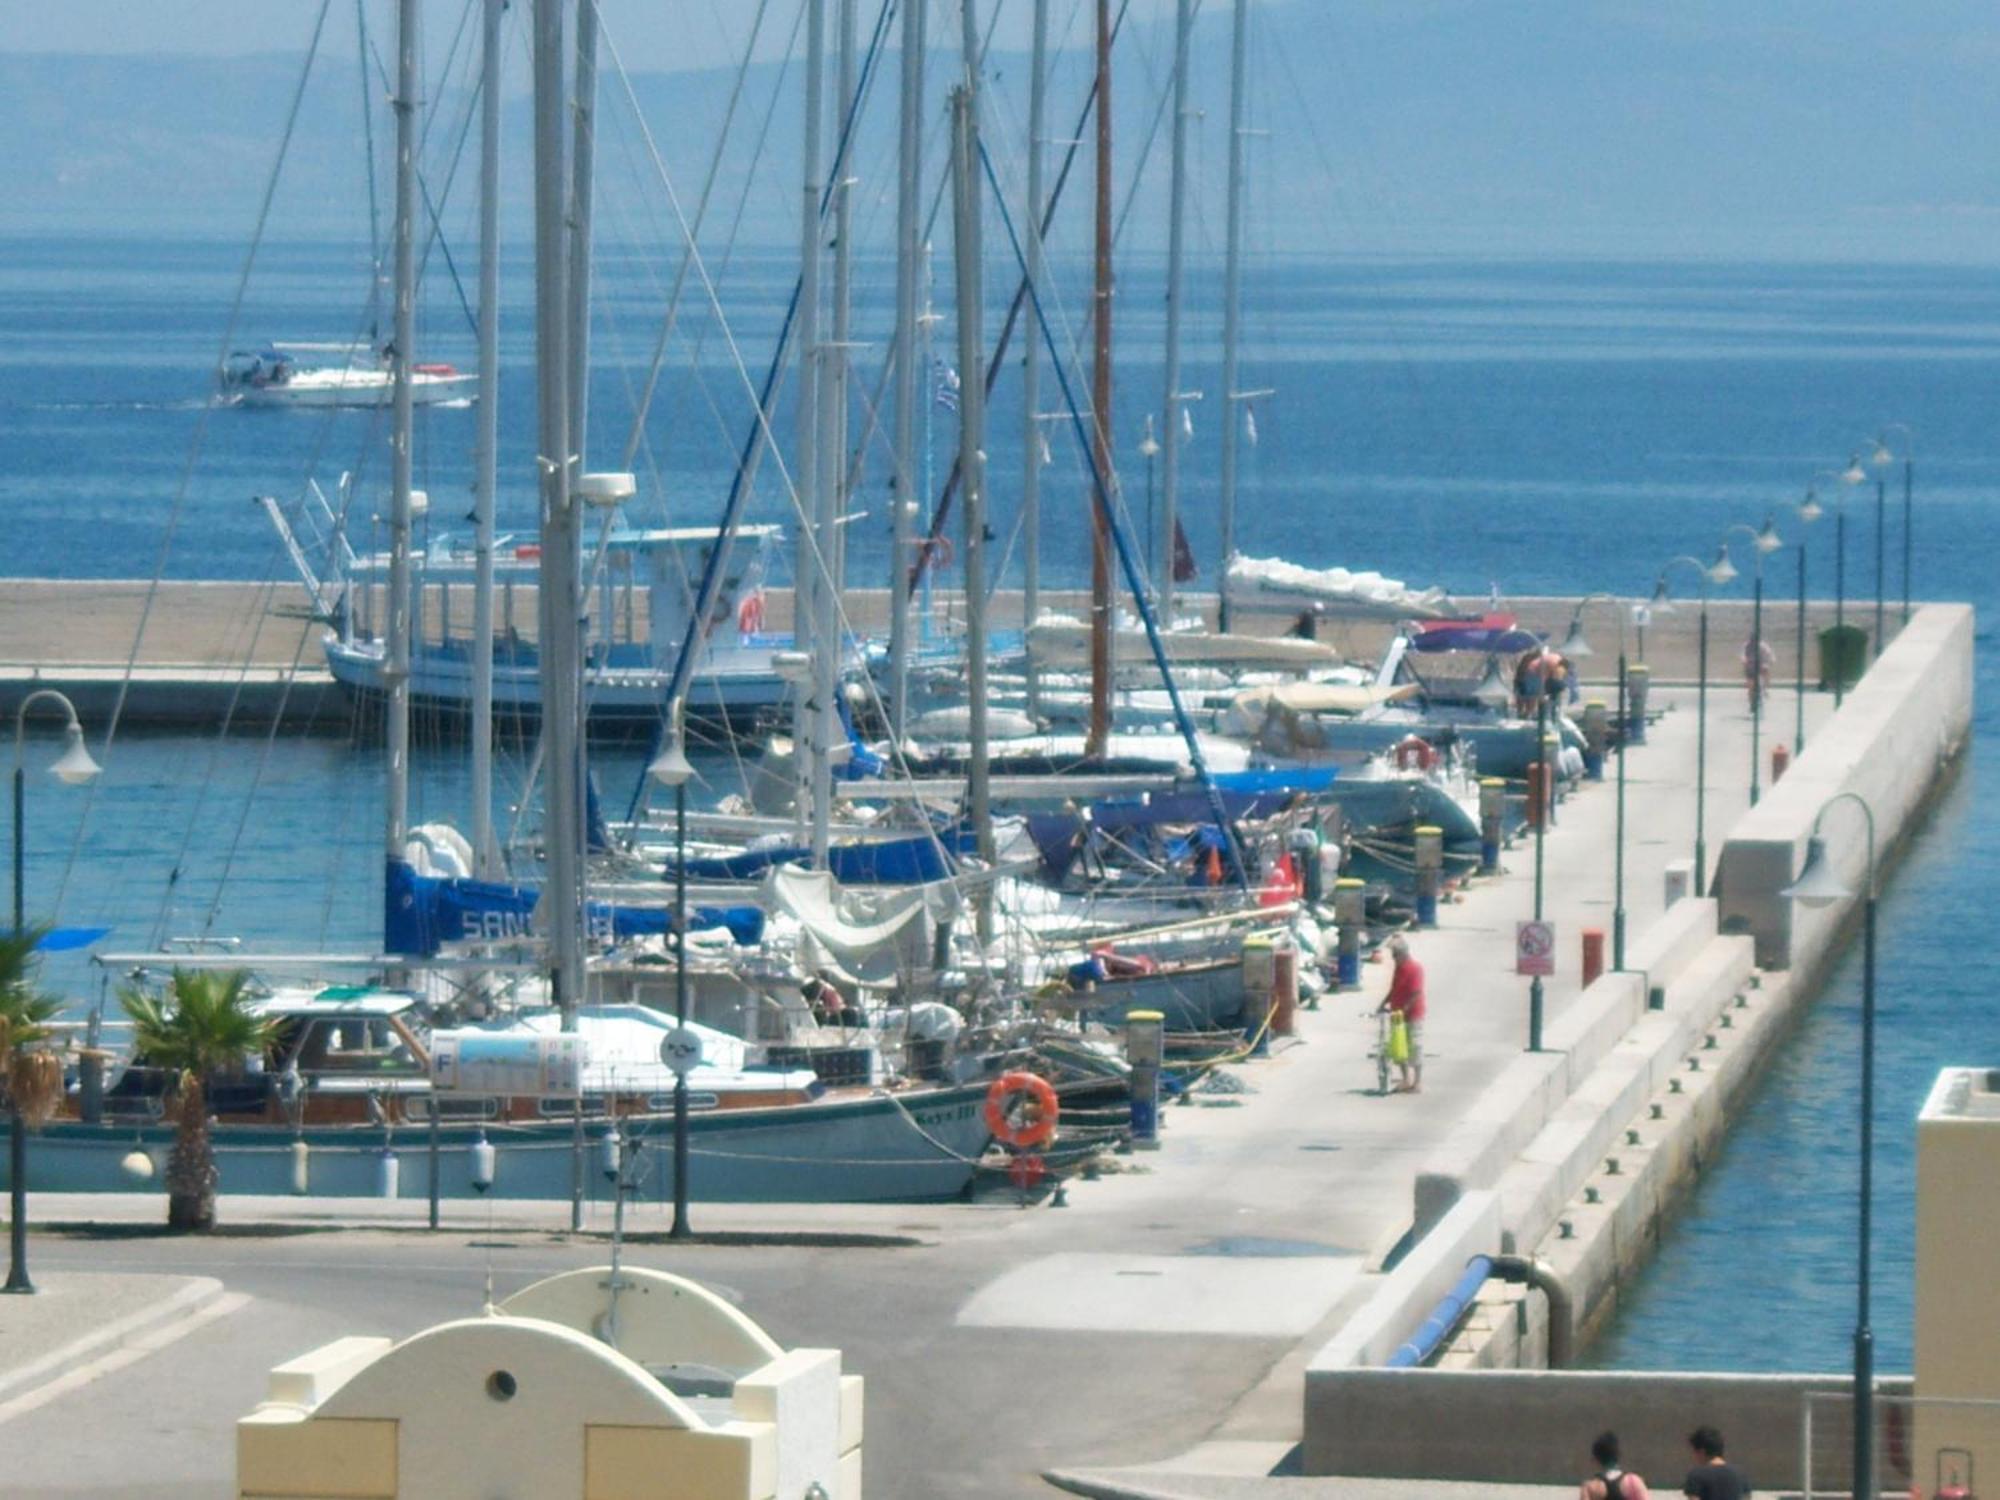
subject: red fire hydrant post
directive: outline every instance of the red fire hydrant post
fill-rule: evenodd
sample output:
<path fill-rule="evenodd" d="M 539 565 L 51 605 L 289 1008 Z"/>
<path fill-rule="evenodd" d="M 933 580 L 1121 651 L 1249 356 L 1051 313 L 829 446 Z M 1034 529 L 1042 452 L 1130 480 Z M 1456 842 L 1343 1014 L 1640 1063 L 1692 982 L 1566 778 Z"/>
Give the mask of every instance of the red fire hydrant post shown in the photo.
<path fill-rule="evenodd" d="M 1791 753 L 1789 747 L 1782 743 L 1777 743 L 1771 748 L 1770 781 L 1774 785 L 1780 780 L 1788 768 L 1791 761 Z"/>
<path fill-rule="evenodd" d="M 1605 967 L 1605 931 L 1598 928 L 1584 928 L 1582 932 L 1582 985 L 1587 988 L 1603 974 Z"/>

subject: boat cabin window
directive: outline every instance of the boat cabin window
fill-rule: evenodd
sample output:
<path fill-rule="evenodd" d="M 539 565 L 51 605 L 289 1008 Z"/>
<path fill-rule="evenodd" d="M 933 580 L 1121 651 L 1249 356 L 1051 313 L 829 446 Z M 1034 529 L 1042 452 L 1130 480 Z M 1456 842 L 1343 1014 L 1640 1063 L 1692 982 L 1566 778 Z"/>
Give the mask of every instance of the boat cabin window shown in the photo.
<path fill-rule="evenodd" d="M 418 1064 L 410 1049 L 384 1016 L 326 1018 L 296 1017 L 281 1021 L 274 1051 L 281 1071 L 287 1062 L 301 1073 L 418 1072 Z"/>

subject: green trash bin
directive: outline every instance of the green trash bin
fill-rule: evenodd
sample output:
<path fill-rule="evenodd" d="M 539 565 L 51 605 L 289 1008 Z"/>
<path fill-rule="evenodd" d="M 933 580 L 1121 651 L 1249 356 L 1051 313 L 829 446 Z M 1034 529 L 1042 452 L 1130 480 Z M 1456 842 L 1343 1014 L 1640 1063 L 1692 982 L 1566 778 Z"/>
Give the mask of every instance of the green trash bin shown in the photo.
<path fill-rule="evenodd" d="M 1844 691 L 1853 687 L 1860 679 L 1867 665 L 1868 653 L 1868 635 L 1861 627 L 1849 623 L 1824 628 L 1818 632 L 1819 691 Z"/>

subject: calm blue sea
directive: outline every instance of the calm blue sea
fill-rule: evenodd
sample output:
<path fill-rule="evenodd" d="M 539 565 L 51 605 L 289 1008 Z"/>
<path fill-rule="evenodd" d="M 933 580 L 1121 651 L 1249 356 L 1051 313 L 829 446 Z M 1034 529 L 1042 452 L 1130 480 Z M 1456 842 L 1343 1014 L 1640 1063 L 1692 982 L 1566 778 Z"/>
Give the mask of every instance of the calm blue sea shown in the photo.
<path fill-rule="evenodd" d="M 1758 523 L 1888 422 L 1908 423 L 1917 445 L 1915 592 L 1997 607 L 1992 548 L 2000 518 L 2000 283 L 1977 269 L 1409 260 L 1265 262 L 1252 281 L 1245 380 L 1275 393 L 1257 402 L 1237 538 L 1246 553 L 1363 567 L 1477 594 L 1644 590 L 1670 554 L 1710 551 L 1731 522 Z M 230 324 L 241 245 L 221 242 L 0 238 L 0 504 L 6 516 L 0 576 L 280 578 L 286 564 L 250 497 L 361 476 L 351 531 L 365 536 L 386 461 L 378 418 L 203 409 L 209 371 L 225 346 L 352 337 L 369 326 L 368 268 L 356 250 L 267 245 Z M 124 734 L 88 793 L 35 784 L 28 828 L 30 912 L 110 925 L 135 947 L 168 935 L 239 935 L 262 946 L 365 945 L 378 918 L 379 754 L 338 740 L 211 740 Z M 1850 963 L 1796 1038 L 1668 1242 L 1602 1357 L 1619 1365 L 1840 1366 L 1851 1308 L 1856 972 Z M 1912 1119 L 1938 1065 L 2000 1061 L 2000 1032 L 1977 939 L 2000 838 L 1975 757 L 1897 877 L 1883 929 L 1879 1334 L 1887 1367 L 1908 1361 Z M 719 281 L 729 336 L 698 295 L 684 305 L 653 417 L 635 451 L 644 521 L 713 519 L 789 285 L 784 256 L 740 254 Z M 620 466 L 672 264 L 605 256 L 593 348 L 592 462 Z M 1212 272 L 1197 285 L 1184 389 L 1202 390 L 1183 449 L 1185 529 L 1212 587 L 1220 409 Z M 1159 287 L 1154 265 L 1137 261 L 1121 279 L 1118 411 L 1128 508 L 1143 525 L 1149 485 L 1137 444 L 1158 394 Z M 508 263 L 502 527 L 533 530 L 530 288 L 523 259 Z M 1086 568 L 1084 491 L 1075 443 L 1053 422 L 1045 482 L 1047 577 L 1080 584 Z M 473 414 L 445 409 L 422 417 L 417 461 L 437 531 L 464 529 Z M 990 416 L 994 527 L 1014 568 L 1021 418 L 1010 368 Z M 886 326 L 887 266 L 861 265 L 856 428 L 869 422 Z M 471 327 L 446 268 L 434 267 L 422 312 L 424 357 L 471 364 Z M 885 576 L 885 463 L 876 441 L 849 557 L 856 578 Z M 459 754 L 421 746 L 414 799 L 419 816 L 464 817 Z M 1871 493 L 1850 520 L 1850 594 L 1870 594 L 1875 572 Z M 1815 593 L 1831 593 L 1831 527 L 1822 521 L 1808 551 Z M 1980 662 L 1979 740 L 1995 735 L 1992 652 Z M 782 520 L 775 465 L 767 465 L 755 515 Z M 1900 588 L 1900 519 L 1892 490 L 1887 578 Z M 630 756 L 599 766 L 614 798 L 638 769 Z M 82 996 L 94 981 L 79 965 L 56 965 L 51 977 Z M 950 412 L 932 408 L 939 453 L 953 441 Z M 525 757 L 511 746 L 502 769 L 515 789 Z"/>

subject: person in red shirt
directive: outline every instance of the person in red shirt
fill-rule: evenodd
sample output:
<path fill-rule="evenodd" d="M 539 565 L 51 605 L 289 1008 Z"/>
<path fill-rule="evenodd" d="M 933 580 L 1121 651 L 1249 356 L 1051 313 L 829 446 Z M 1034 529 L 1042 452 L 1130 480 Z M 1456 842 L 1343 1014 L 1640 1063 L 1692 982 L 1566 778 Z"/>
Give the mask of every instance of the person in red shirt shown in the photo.
<path fill-rule="evenodd" d="M 1422 1038 L 1426 1009 L 1423 967 L 1411 954 L 1406 938 L 1398 934 L 1390 940 L 1389 946 L 1394 965 L 1389 991 L 1380 1009 L 1400 1015 L 1405 1023 L 1408 1041 L 1407 1056 L 1400 1065 L 1402 1077 L 1399 1092 L 1420 1092 L 1422 1068 Z"/>

